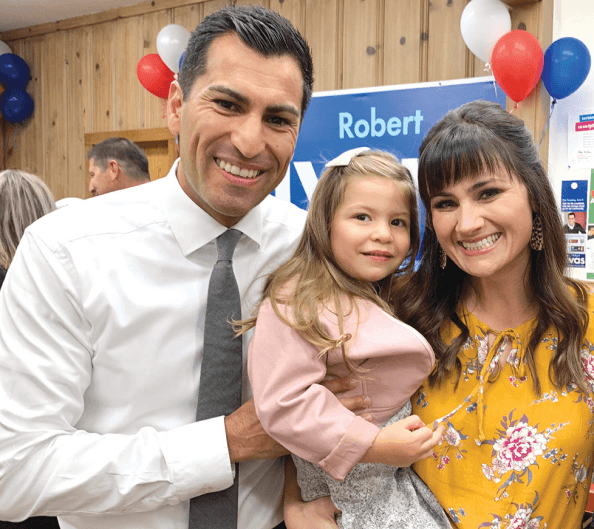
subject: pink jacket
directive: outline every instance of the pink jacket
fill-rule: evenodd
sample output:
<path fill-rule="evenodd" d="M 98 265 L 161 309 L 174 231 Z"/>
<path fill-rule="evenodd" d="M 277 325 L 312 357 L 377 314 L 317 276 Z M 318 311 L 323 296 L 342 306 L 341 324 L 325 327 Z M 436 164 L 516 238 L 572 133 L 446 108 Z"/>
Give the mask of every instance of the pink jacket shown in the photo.
<path fill-rule="evenodd" d="M 358 381 L 358 386 L 343 396 L 369 395 L 372 405 L 364 411 L 373 415 L 372 424 L 343 407 L 333 394 L 318 383 L 326 379 L 344 377 L 347 373 L 340 348 L 332 350 L 326 355 L 320 356 L 317 349 L 292 328 L 282 323 L 273 311 L 270 301 L 266 300 L 259 310 L 255 334 L 249 345 L 248 368 L 257 414 L 266 432 L 291 452 L 317 464 L 335 479 L 342 479 L 363 456 L 373 442 L 379 430 L 378 426 L 395 414 L 418 388 L 430 372 L 434 363 L 433 351 L 427 341 L 415 330 L 387 313 L 371 302 L 360 300 L 358 326 L 356 310 L 344 319 L 344 333 L 351 333 L 353 338 L 347 342 L 349 359 L 358 364 L 367 359 L 362 367 L 368 370 Z M 319 317 L 331 336 L 339 338 L 337 319 L 330 311 L 324 311 Z"/>

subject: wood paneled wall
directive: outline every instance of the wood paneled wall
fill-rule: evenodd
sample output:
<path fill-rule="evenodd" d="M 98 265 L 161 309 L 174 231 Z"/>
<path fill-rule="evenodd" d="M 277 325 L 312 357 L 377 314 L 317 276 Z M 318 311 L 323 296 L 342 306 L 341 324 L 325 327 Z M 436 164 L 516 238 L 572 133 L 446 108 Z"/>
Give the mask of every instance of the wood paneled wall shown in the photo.
<path fill-rule="evenodd" d="M 466 47 L 460 34 L 460 16 L 469 0 L 262 0 L 258 1 L 226 0 L 155 0 L 134 6 L 0 34 L 0 38 L 29 64 L 32 78 L 27 88 L 35 103 L 34 115 L 23 125 L 12 126 L 0 118 L 0 166 L 24 169 L 39 175 L 47 182 L 57 199 L 68 196 L 86 197 L 86 156 L 84 134 L 166 126 L 163 101 L 146 91 L 137 80 L 136 65 L 146 53 L 156 53 L 156 36 L 163 26 L 174 22 L 192 30 L 205 16 L 224 5 L 257 3 L 278 11 L 294 23 L 309 41 L 314 57 L 316 91 L 457 79 L 487 75 L 484 66 Z M 511 8 L 513 28 L 526 29 L 537 37 L 544 49 L 550 44 L 552 35 L 553 0 L 528 0 L 528 4 Z M 548 94 L 539 88 L 514 111 L 524 119 L 538 141 L 548 118 Z"/>

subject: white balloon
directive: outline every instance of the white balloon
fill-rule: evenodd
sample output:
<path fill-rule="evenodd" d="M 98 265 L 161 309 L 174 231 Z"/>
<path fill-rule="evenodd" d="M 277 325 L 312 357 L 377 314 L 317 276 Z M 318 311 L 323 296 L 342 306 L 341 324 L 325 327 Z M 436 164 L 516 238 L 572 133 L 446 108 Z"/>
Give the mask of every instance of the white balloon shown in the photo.
<path fill-rule="evenodd" d="M 187 45 L 190 36 L 190 32 L 182 26 L 175 24 L 169 24 L 161 29 L 158 34 L 156 43 L 158 52 L 160 57 L 170 70 L 175 73 L 179 73 L 179 64 L 181 56 Z"/>
<path fill-rule="evenodd" d="M 497 42 L 502 36 L 511 31 L 511 19 L 508 8 L 499 0 L 471 0 L 464 9 L 461 18 L 460 24 L 462 36 L 465 43 L 472 53 L 485 62 L 489 62 L 494 47 Z"/>
<path fill-rule="evenodd" d="M 5 42 L 0 40 L 0 55 L 6 54 L 8 53 L 12 53 L 11 49 Z"/>

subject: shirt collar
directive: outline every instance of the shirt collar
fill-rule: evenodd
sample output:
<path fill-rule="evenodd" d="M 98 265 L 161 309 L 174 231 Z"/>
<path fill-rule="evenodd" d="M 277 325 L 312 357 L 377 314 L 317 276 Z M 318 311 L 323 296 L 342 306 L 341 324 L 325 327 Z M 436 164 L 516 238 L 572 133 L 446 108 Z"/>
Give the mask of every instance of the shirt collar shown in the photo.
<path fill-rule="evenodd" d="M 227 229 L 192 201 L 181 188 L 176 176 L 177 168 L 180 162 L 179 157 L 171 168 L 165 179 L 161 201 L 162 208 L 181 249 L 184 255 L 188 255 L 215 239 Z M 254 208 L 232 228 L 239 230 L 252 240 L 259 246 L 262 239 L 262 204 Z"/>

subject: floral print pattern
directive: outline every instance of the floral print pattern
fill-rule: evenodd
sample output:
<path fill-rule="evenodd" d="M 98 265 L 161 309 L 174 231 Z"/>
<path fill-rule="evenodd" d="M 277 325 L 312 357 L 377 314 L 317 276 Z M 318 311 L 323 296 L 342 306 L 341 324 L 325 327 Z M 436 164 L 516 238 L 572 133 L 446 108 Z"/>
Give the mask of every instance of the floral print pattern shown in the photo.
<path fill-rule="evenodd" d="M 594 394 L 582 394 L 575 385 L 559 389 L 550 381 L 548 367 L 559 345 L 556 331 L 550 330 L 543 337 L 534 355 L 534 363 L 541 386 L 541 394 L 535 394 L 532 376 L 527 364 L 524 344 L 528 343 L 535 320 L 531 320 L 514 329 L 495 332 L 470 314 L 464 314 L 470 337 L 459 354 L 462 369 L 460 378 L 434 386 L 424 385 L 413 399 L 413 411 L 427 424 L 442 424 L 446 427 L 441 443 L 434 448 L 433 457 L 414 464 L 414 469 L 428 485 L 446 511 L 454 529 L 563 529 L 580 526 L 591 480 L 594 455 Z M 581 356 L 583 372 L 587 382 L 594 392 L 594 327 L 587 333 Z M 458 331 L 455 327 L 444 331 L 443 337 L 447 344 Z M 590 314 L 594 305 L 590 298 Z"/>

